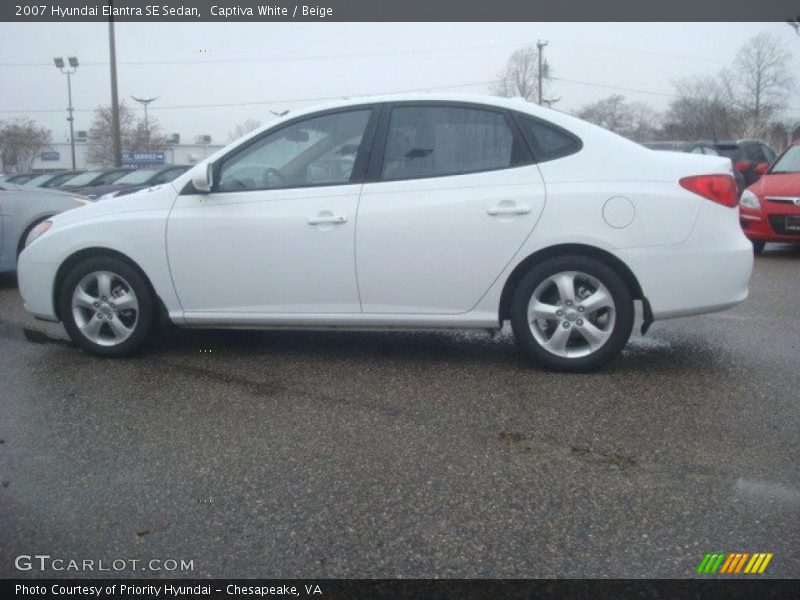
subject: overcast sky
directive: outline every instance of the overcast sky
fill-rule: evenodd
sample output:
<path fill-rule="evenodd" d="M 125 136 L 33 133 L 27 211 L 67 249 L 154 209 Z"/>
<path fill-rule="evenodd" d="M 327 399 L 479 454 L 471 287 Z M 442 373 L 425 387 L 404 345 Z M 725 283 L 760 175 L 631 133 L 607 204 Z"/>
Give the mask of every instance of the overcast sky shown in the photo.
<path fill-rule="evenodd" d="M 555 81 L 548 95 L 562 98 L 556 107 L 568 111 L 616 92 L 663 110 L 673 90 L 671 81 L 685 76 L 711 74 L 730 64 L 738 47 L 763 30 L 773 32 L 785 40 L 793 55 L 792 71 L 800 72 L 800 38 L 785 23 L 324 23 L 190 23 L 168 24 L 116 23 L 119 96 L 160 96 L 151 106 L 150 115 L 158 119 L 165 133 L 179 133 L 187 142 L 199 134 L 210 134 L 217 142 L 227 142 L 230 130 L 245 119 L 269 120 L 269 110 L 282 110 L 309 104 L 308 99 L 425 89 L 486 94 L 512 51 L 540 39 L 550 41 L 545 51 L 557 77 L 572 81 Z M 89 129 L 93 108 L 110 102 L 107 23 L 1 23 L 0 34 L 0 120 L 27 115 L 52 130 L 53 141 L 66 141 L 66 79 L 52 64 L 53 56 L 77 56 L 82 63 L 73 79 L 73 104 L 77 108 L 75 130 Z M 191 108 L 187 105 L 212 105 L 265 102 L 261 104 Z M 792 115 L 800 118 L 800 95 L 796 95 Z"/>

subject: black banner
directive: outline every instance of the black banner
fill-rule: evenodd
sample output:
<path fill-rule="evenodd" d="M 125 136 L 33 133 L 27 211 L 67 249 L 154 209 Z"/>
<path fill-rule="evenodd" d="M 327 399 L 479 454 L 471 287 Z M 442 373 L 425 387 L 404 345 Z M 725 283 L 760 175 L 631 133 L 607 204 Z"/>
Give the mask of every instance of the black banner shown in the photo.
<path fill-rule="evenodd" d="M 2 598 L 35 598 L 53 600 L 76 598 L 105 600 L 115 598 L 225 599 L 238 598 L 290 598 L 332 600 L 379 600 L 383 599 L 446 600 L 467 600 L 483 598 L 510 600 L 529 598 L 625 598 L 714 599 L 757 598 L 762 599 L 798 597 L 800 582 L 792 580 L 766 580 L 740 577 L 735 579 L 691 580 L 326 580 L 108 580 L 101 579 L 29 580 L 4 580 L 0 586 Z"/>
<path fill-rule="evenodd" d="M 645 0 L 571 0 L 567 2 L 543 0 L 317 0 L 308 3 L 280 0 L 236 0 L 229 2 L 217 0 L 42 0 L 10 0 L 0 3 L 0 21 L 104 21 L 112 17 L 118 21 L 163 22 L 174 21 L 252 21 L 276 22 L 283 21 L 336 21 L 359 22 L 424 21 L 497 22 L 520 21 L 542 22 L 551 21 L 591 21 L 602 22 L 625 21 L 795 21 L 800 19 L 800 0 L 680 0 L 663 1 Z"/>

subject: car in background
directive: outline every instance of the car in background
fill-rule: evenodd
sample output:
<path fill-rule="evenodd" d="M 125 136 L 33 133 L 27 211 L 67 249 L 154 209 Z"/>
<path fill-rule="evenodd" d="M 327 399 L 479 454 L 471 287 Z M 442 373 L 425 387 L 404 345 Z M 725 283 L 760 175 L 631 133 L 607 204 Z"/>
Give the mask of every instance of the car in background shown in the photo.
<path fill-rule="evenodd" d="M 62 190 L 77 192 L 85 188 L 101 185 L 111 184 L 136 169 L 126 167 L 119 167 L 108 169 L 99 169 L 87 171 L 71 178 L 57 187 Z"/>
<path fill-rule="evenodd" d="M 12 183 L 17 185 L 21 185 L 26 183 L 33 179 L 37 175 L 34 173 L 25 173 L 21 174 L 14 174 L 6 176 L 3 180 L 8 183 Z"/>
<path fill-rule="evenodd" d="M 647 142 L 643 143 L 644 146 L 654 150 L 672 151 L 696 154 L 703 154 L 716 156 L 720 155 L 714 146 L 714 143 L 710 141 L 659 141 L 657 142 Z"/>
<path fill-rule="evenodd" d="M 776 158 L 776 152 L 766 144 L 758 140 L 745 139 L 736 141 L 720 142 L 715 143 L 715 147 L 719 153 L 731 159 L 736 170 L 742 174 L 746 187 L 756 182 L 767 170 L 769 166 Z"/>
<path fill-rule="evenodd" d="M 0 273 L 14 271 L 17 265 L 17 258 L 24 247 L 28 234 L 52 216 L 70 209 L 87 204 L 87 200 L 78 196 L 61 192 L 11 184 L 4 181 L 0 185 Z"/>
<path fill-rule="evenodd" d="M 60 171 L 41 174 L 26 182 L 24 185 L 35 187 L 46 188 L 57 187 L 74 177 L 85 172 L 85 170 L 69 170 L 67 171 Z"/>
<path fill-rule="evenodd" d="M 643 143 L 644 146 L 657 151 L 668 151 L 717 156 L 721 155 L 715 146 L 714 142 L 708 141 L 662 141 L 660 142 L 649 142 Z M 741 194 L 747 186 L 744 177 L 739 170 L 734 169 L 734 176 L 739 194 Z"/>
<path fill-rule="evenodd" d="M 740 202 L 740 221 L 746 236 L 752 241 L 756 253 L 760 253 L 767 242 L 786 242 L 800 244 L 800 142 L 796 142 L 787 148 L 760 179 L 743 193 Z"/>
<path fill-rule="evenodd" d="M 158 169 L 140 169 L 127 174 L 111 184 L 84 188 L 81 193 L 91 198 L 96 198 L 100 200 L 106 200 L 115 197 L 128 194 L 157 185 L 170 182 L 191 167 L 187 165 L 174 165 Z"/>
<path fill-rule="evenodd" d="M 260 128 L 212 155 L 167 185 L 50 218 L 49 228 L 29 237 L 18 268 L 19 289 L 28 312 L 42 320 L 61 321 L 78 347 L 108 357 L 126 356 L 144 347 L 161 319 L 190 327 L 235 328 L 500 329 L 507 320 L 521 349 L 534 363 L 557 370 L 584 371 L 601 367 L 620 353 L 632 331 L 636 307 L 642 309 L 644 332 L 654 320 L 725 310 L 747 298 L 753 251 L 739 224 L 738 199 L 730 161 L 722 157 L 653 151 L 578 118 L 517 99 L 477 96 L 415 94 L 345 100 L 295 112 Z"/>

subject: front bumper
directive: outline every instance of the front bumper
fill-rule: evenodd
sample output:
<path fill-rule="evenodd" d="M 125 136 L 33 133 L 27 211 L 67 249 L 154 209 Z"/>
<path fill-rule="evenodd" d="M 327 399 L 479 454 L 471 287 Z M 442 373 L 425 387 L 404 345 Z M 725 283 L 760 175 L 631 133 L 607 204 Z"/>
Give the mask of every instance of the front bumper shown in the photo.
<path fill-rule="evenodd" d="M 785 229 L 777 230 L 776 228 L 780 221 L 787 216 L 792 216 L 800 218 L 800 211 L 773 213 L 769 213 L 765 211 L 742 208 L 740 218 L 741 227 L 748 238 L 755 241 L 762 241 L 789 242 L 800 243 L 800 232 L 795 233 L 786 231 Z M 777 216 L 777 223 L 774 222 Z"/>
<path fill-rule="evenodd" d="M 17 269 L 18 288 L 26 310 L 37 318 L 52 321 L 58 321 L 54 304 L 54 286 L 58 265 L 53 263 L 44 263 L 34 262 L 31 258 L 31 252 L 23 251 L 19 258 Z"/>

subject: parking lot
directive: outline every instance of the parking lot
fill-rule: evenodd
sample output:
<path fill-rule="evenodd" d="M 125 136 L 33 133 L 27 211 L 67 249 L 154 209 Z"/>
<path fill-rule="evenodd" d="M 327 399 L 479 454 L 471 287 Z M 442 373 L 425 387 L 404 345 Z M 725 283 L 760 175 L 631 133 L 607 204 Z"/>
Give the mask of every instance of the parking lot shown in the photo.
<path fill-rule="evenodd" d="M 531 368 L 517 351 L 508 331 L 494 337 L 482 332 L 377 333 L 172 331 L 151 352 L 129 360 L 100 360 L 71 347 L 61 326 L 37 322 L 24 313 L 13 276 L 0 281 L 0 576 L 77 576 L 81 573 L 15 571 L 14 556 L 36 553 L 75 559 L 192 559 L 193 572 L 122 571 L 125 576 L 419 577 L 691 577 L 706 552 L 773 552 L 765 577 L 800 577 L 800 328 L 798 321 L 800 250 L 774 244 L 757 260 L 749 299 L 730 312 L 656 323 L 647 337 L 635 337 L 610 368 L 590 375 L 556 374 Z"/>

